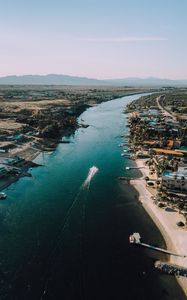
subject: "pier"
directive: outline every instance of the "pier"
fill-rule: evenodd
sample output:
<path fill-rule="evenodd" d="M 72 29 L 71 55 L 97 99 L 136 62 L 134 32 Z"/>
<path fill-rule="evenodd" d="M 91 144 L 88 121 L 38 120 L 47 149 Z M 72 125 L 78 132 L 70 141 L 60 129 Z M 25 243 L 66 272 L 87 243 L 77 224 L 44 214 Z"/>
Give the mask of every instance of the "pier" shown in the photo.
<path fill-rule="evenodd" d="M 139 169 L 146 168 L 144 167 L 128 167 L 128 166 L 124 168 L 127 170 Z"/>
<path fill-rule="evenodd" d="M 140 242 L 141 238 L 141 237 L 139 233 L 133 233 L 133 234 L 129 236 L 129 242 L 132 244 L 138 245 L 144 247 L 157 251 L 171 255 L 185 258 L 186 256 L 187 255 L 181 254 L 179 254 L 162 248 L 156 247 L 155 246 Z"/>

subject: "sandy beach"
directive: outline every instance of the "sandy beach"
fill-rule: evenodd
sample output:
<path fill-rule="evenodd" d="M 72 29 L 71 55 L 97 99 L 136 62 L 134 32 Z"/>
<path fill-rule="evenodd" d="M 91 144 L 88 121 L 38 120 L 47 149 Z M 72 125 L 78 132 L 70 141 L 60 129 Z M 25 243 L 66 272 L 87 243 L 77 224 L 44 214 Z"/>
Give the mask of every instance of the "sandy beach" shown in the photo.
<path fill-rule="evenodd" d="M 134 162 L 136 162 L 137 167 L 141 168 L 142 176 L 140 179 L 131 180 L 130 184 L 131 183 L 136 189 L 139 193 L 139 198 L 144 208 L 150 216 L 162 234 L 165 240 L 167 247 L 167 249 L 182 255 L 187 255 L 187 227 L 183 228 L 178 227 L 176 224 L 178 221 L 182 221 L 185 223 L 184 217 L 177 211 L 170 211 L 163 209 L 165 208 L 160 208 L 154 204 L 153 199 L 151 198 L 153 194 L 146 188 L 146 184 L 145 180 L 141 180 L 146 176 L 149 176 L 149 168 L 145 164 L 146 160 L 142 159 L 138 159 Z M 170 256 L 170 262 L 187 268 L 187 257 L 183 258 L 182 257 Z M 184 291 L 187 296 L 187 278 L 182 277 L 178 277 L 177 279 L 180 285 Z"/>

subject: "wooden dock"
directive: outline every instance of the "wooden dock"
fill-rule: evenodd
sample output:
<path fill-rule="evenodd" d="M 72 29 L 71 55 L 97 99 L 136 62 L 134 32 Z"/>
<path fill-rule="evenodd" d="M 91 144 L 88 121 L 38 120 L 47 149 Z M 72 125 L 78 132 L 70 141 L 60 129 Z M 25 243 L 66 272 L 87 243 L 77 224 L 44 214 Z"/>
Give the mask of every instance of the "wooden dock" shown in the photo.
<path fill-rule="evenodd" d="M 187 255 L 183 254 L 180 254 L 173 252 L 172 251 L 157 247 L 144 243 L 143 244 L 140 240 L 141 238 L 139 233 L 133 233 L 133 234 L 129 236 L 129 241 L 132 245 L 133 244 L 144 247 L 157 251 L 171 255 L 185 258 L 186 256 L 187 258 Z"/>

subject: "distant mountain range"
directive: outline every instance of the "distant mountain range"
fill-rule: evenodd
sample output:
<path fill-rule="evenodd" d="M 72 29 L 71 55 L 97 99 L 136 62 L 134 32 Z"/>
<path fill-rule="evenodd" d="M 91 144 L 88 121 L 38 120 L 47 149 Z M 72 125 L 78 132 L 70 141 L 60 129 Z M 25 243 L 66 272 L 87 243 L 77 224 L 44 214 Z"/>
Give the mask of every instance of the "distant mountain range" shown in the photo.
<path fill-rule="evenodd" d="M 163 79 L 151 77 L 145 78 L 139 78 L 131 77 L 133 78 L 116 79 L 102 80 L 83 77 L 70 76 L 66 75 L 48 74 L 50 75 L 36 75 L 10 76 L 0 77 L 0 84 L 3 85 L 91 85 L 100 86 L 104 85 L 123 86 L 154 86 L 152 87 L 161 86 L 172 86 L 170 87 L 177 86 L 187 86 L 187 80 L 177 80 Z"/>

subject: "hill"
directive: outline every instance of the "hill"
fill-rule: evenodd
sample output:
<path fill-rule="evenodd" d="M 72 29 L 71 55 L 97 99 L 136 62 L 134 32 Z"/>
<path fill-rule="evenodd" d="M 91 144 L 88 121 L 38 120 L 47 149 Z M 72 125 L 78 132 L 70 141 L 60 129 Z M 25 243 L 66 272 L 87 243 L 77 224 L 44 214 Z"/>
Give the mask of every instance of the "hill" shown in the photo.
<path fill-rule="evenodd" d="M 141 86 L 139 87 L 146 86 L 159 87 L 164 86 L 168 87 L 169 86 L 173 87 L 174 86 L 187 86 L 187 80 L 179 80 L 163 79 L 151 77 L 145 78 L 139 78 L 133 77 L 131 78 L 113 79 L 102 80 L 84 77 L 71 76 L 65 75 L 51 74 L 46 75 L 36 75 L 10 76 L 0 77 L 0 84 L 3 85 L 85 85 L 90 86 L 88 85 L 97 86 L 107 85 L 120 86 Z"/>

